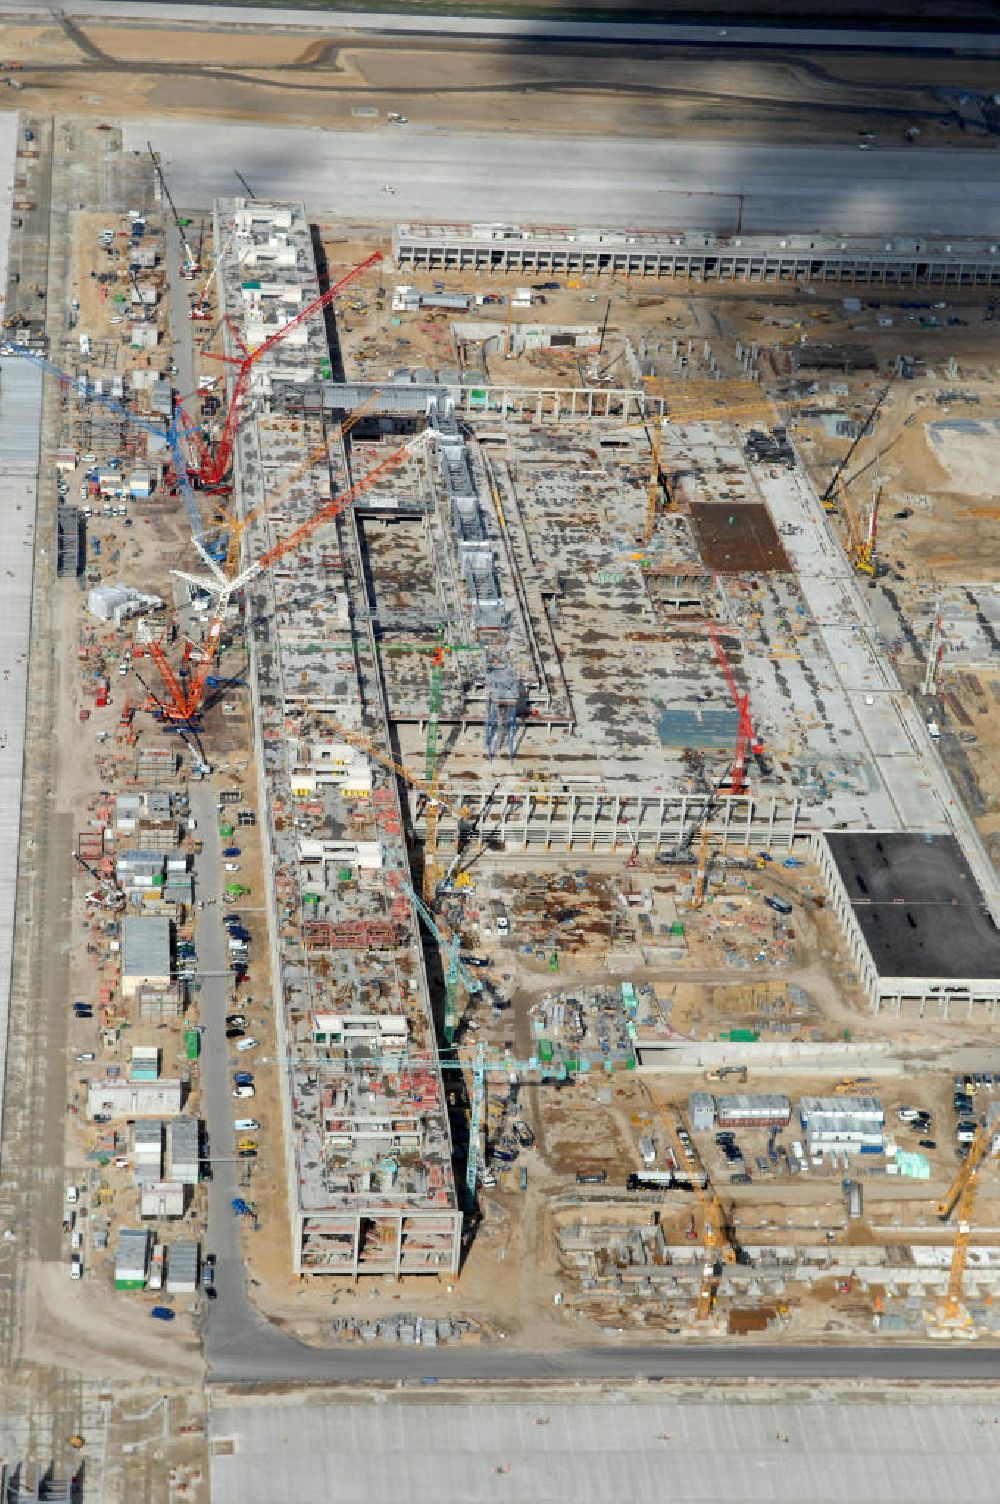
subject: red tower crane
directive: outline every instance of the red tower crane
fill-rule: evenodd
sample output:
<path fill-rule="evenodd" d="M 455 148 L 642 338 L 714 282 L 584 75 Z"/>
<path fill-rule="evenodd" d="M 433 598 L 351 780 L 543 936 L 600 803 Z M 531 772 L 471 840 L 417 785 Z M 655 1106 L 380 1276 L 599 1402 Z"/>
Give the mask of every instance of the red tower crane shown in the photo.
<path fill-rule="evenodd" d="M 212 579 L 198 579 L 178 571 L 181 577 L 215 591 L 217 598 L 189 685 L 185 690 L 169 663 L 159 642 L 147 639 L 142 645 L 156 665 L 170 701 L 162 706 L 164 718 L 174 725 L 189 726 L 202 709 L 209 674 L 218 649 L 230 600 L 251 581 L 297 547 L 321 525 L 332 520 L 378 480 L 399 466 L 425 440 L 422 434 L 400 446 L 353 484 L 324 504 L 234 579 L 228 579 L 208 555 L 203 554 L 213 571 Z"/>
<path fill-rule="evenodd" d="M 740 694 L 716 628 L 708 621 L 707 627 L 715 653 L 724 674 L 737 715 L 737 730 L 735 750 L 730 775 L 730 792 L 735 795 L 744 792 L 746 756 L 748 746 L 755 755 L 763 750 L 762 744 L 754 734 L 749 712 L 749 693 Z"/>
<path fill-rule="evenodd" d="M 383 259 L 381 251 L 376 251 L 358 264 L 255 348 L 249 351 L 237 330 L 227 319 L 227 324 L 241 351 L 237 356 L 212 351 L 213 357 L 237 368 L 237 374 L 220 438 L 213 453 L 202 440 L 197 442 L 198 462 L 192 469 L 202 486 L 209 489 L 220 486 L 229 468 L 236 433 L 253 368 L 258 361 L 290 333 L 328 305 L 344 287 L 370 267 Z"/>

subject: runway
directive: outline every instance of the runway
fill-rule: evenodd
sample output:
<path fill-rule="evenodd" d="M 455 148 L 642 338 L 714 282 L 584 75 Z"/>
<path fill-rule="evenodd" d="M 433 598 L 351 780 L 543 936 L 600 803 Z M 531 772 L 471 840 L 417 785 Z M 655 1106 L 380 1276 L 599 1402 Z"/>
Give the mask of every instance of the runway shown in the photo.
<path fill-rule="evenodd" d="M 996 55 L 999 41 L 995 32 L 921 30 L 635 22 L 629 20 L 559 21 L 542 14 L 509 19 L 444 13 L 439 16 L 340 10 L 325 10 L 156 3 L 152 0 L 70 0 L 59 8 L 70 16 L 144 20 L 153 24 L 174 23 L 245 28 L 272 27 L 318 33 L 371 32 L 382 34 L 443 35 L 471 40 L 477 38 L 529 38 L 533 41 L 583 41 L 605 44 L 703 46 L 715 49 L 754 48 L 947 53 L 958 49 L 964 54 Z M 2 0 L 0 14 L 49 16 L 49 8 L 38 0 Z"/>
<path fill-rule="evenodd" d="M 415 125 L 360 132 L 213 121 L 208 152 L 205 123 L 155 120 L 124 125 L 125 147 L 141 151 L 149 139 L 161 154 L 175 197 L 189 208 L 207 208 L 215 196 L 242 192 L 233 173 L 243 173 L 257 196 L 305 200 L 311 214 L 363 220 L 498 221 L 554 225 L 727 230 L 733 227 L 739 195 L 743 196 L 744 233 L 923 234 L 930 236 L 1000 236 L 1000 178 L 995 151 L 899 148 L 859 152 L 855 147 L 791 147 L 782 150 L 738 142 L 670 142 L 639 139 L 468 132 Z"/>

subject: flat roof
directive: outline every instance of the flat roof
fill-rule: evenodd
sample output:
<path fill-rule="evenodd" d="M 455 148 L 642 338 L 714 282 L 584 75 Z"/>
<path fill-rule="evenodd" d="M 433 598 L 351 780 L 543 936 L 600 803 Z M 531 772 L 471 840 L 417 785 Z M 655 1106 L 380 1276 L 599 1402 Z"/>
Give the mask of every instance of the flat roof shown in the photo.
<path fill-rule="evenodd" d="M 122 975 L 135 976 L 170 976 L 170 921 L 167 917 L 151 916 L 126 916 L 122 926 Z"/>
<path fill-rule="evenodd" d="M 990 917 L 976 879 L 955 837 L 947 834 L 888 832 L 826 832 L 825 839 L 880 977 L 937 978 L 948 981 L 1000 979 L 1000 933 Z"/>

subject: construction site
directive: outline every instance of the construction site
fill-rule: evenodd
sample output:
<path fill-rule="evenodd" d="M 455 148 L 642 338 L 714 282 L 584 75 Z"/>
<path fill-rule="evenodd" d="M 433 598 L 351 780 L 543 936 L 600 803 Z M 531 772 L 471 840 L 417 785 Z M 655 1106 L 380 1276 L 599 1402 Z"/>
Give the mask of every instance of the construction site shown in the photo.
<path fill-rule="evenodd" d="M 4 944 L 30 946 L 45 1064 L 22 1103 L 16 1053 L 7 1063 L 4 1206 L 15 1207 L 11 1153 L 51 1170 L 22 1250 L 21 1290 L 0 1298 L 4 1342 L 39 1363 L 134 1379 L 155 1367 L 183 1392 L 209 1372 L 237 1381 L 282 1377 L 270 1339 L 317 1362 L 390 1348 L 562 1351 L 599 1341 L 626 1355 L 655 1343 L 997 1340 L 1000 1284 L 1000 653 L 996 272 L 984 243 L 729 246 L 690 243 L 549 226 L 319 222 L 313 204 L 240 193 L 185 204 L 156 145 L 127 150 L 119 127 L 19 115 L 10 148 L 16 179 L 0 352 L 0 481 L 11 517 L 9 576 L 33 548 L 36 591 L 16 592 L 3 638 L 14 820 L 0 881 Z M 171 1488 L 198 1498 L 206 1466 L 198 1420 L 175 1397 Z M 15 932 L 15 893 L 24 882 L 67 943 Z M 28 681 L 33 634 L 52 646 L 52 681 Z M 44 250 L 38 218 L 59 202 L 63 254 Z M 112 1493 L 142 1487 L 138 1449 Z M 91 1429 L 131 1425 L 92 1402 Z M 38 1090 L 59 1107 L 39 1129 Z"/>

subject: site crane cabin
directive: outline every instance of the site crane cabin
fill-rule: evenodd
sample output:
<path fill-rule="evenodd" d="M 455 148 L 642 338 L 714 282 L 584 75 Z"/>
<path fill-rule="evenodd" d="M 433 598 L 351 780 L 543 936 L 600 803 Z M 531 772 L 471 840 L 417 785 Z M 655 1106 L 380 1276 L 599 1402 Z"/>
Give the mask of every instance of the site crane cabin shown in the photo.
<path fill-rule="evenodd" d="M 294 330 L 327 307 L 343 289 L 369 268 L 383 260 L 382 253 L 377 250 L 352 268 L 341 278 L 252 350 L 248 349 L 234 325 L 227 319 L 226 324 L 240 351 L 239 355 L 228 355 L 223 352 L 207 352 L 211 357 L 236 368 L 236 376 L 219 440 L 213 452 L 203 440 L 199 444 L 199 460 L 196 472 L 199 482 L 209 490 L 223 485 L 230 466 L 236 434 L 254 366 Z"/>
<path fill-rule="evenodd" d="M 229 605 L 232 599 L 251 582 L 307 539 L 319 526 L 334 519 L 377 481 L 398 467 L 426 441 L 428 430 L 400 446 L 352 485 L 332 498 L 286 536 L 270 547 L 253 563 L 235 578 L 228 578 L 199 539 L 194 543 L 210 571 L 209 576 L 196 576 L 180 570 L 173 571 L 178 577 L 215 596 L 216 603 L 203 640 L 197 665 L 186 692 L 167 661 L 160 644 L 152 640 L 144 644 L 157 667 L 171 702 L 164 706 L 164 716 L 171 724 L 187 727 L 195 721 L 203 706 L 208 677 L 219 646 Z"/>

